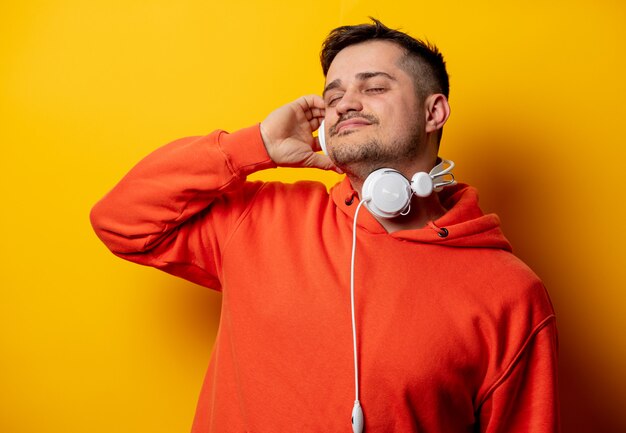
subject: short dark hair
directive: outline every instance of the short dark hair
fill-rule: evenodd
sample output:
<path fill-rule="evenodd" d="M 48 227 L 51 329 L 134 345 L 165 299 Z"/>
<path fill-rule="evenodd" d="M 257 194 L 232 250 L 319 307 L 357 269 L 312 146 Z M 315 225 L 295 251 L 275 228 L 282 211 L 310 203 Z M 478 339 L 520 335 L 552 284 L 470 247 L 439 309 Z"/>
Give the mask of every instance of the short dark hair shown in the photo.
<path fill-rule="evenodd" d="M 449 79 L 443 55 L 439 51 L 435 45 L 412 37 L 401 31 L 388 28 L 377 19 L 370 17 L 373 23 L 339 27 L 332 30 L 322 45 L 320 58 L 324 76 L 326 76 L 330 66 L 335 57 L 340 51 L 349 46 L 364 42 L 376 40 L 393 42 L 405 50 L 405 55 L 401 62 L 401 66 L 414 77 L 417 93 L 423 98 L 430 94 L 439 93 L 449 96 Z"/>

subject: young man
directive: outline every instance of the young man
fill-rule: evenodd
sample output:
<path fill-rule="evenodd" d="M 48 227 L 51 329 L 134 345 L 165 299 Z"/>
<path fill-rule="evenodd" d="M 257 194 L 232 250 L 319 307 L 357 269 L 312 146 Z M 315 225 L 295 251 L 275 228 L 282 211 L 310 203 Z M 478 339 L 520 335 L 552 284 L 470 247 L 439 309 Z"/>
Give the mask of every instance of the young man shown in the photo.
<path fill-rule="evenodd" d="M 555 432 L 559 429 L 556 389 L 556 330 L 553 308 L 539 278 L 514 256 L 494 214 L 484 215 L 478 207 L 476 190 L 464 184 L 448 186 L 450 175 L 441 175 L 438 152 L 441 130 L 449 115 L 448 79 L 443 60 L 437 49 L 375 22 L 371 24 L 335 28 L 323 45 L 322 64 L 326 79 L 323 97 L 308 95 L 274 111 L 261 124 L 229 134 L 220 130 L 203 137 L 184 138 L 159 149 L 140 162 L 92 209 L 92 223 L 101 240 L 119 257 L 156 268 L 223 292 L 221 321 L 211 363 L 199 398 L 193 432 L 337 432 L 362 429 L 371 432 Z M 276 166 L 313 167 L 343 171 L 347 177 L 329 192 L 314 181 L 293 184 L 246 182 L 247 174 Z M 313 133 L 324 119 L 327 156 L 316 152 L 321 149 Z M 394 210 L 385 208 L 405 195 L 407 201 Z M 415 179 L 397 190 L 397 179 Z"/>

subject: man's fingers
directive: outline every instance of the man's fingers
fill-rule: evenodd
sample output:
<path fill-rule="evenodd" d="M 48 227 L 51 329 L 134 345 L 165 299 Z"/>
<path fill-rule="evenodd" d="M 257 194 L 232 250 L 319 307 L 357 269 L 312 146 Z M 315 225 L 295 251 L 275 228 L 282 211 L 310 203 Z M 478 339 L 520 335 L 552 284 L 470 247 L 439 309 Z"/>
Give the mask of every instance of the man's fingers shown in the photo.
<path fill-rule="evenodd" d="M 323 98 L 318 95 L 312 94 L 308 95 L 305 95 L 298 99 L 301 103 L 312 109 L 315 108 L 323 109 L 326 107 L 325 106 Z"/>
<path fill-rule="evenodd" d="M 325 107 L 323 99 L 317 95 L 307 95 L 299 98 L 295 101 L 300 107 L 306 116 L 307 120 L 324 117 L 325 113 Z"/>
<path fill-rule="evenodd" d="M 314 131 L 318 130 L 320 126 L 323 119 L 323 117 L 316 117 L 314 118 L 309 120 L 309 123 L 312 131 Z"/>
<path fill-rule="evenodd" d="M 321 146 L 319 142 L 319 138 L 318 137 L 314 137 L 313 143 L 312 145 L 312 149 L 316 152 L 320 151 L 322 150 Z"/>

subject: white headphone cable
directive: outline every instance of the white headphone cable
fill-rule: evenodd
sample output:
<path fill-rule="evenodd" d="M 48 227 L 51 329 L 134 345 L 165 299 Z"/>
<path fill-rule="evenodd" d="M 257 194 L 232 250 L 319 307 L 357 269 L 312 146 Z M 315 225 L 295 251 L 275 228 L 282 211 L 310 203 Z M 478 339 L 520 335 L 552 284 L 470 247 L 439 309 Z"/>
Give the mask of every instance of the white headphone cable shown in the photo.
<path fill-rule="evenodd" d="M 353 223 L 352 251 L 351 258 L 350 286 L 351 296 L 351 307 L 352 323 L 353 345 L 354 361 L 355 383 L 355 400 L 351 420 L 353 431 L 355 433 L 360 433 L 363 431 L 364 423 L 364 418 L 362 409 L 360 405 L 359 396 L 359 385 L 358 362 L 357 339 L 355 313 L 354 281 L 355 271 L 356 240 L 357 222 L 357 217 L 362 205 L 366 203 L 370 199 L 366 199 L 359 202 L 355 212 Z"/>

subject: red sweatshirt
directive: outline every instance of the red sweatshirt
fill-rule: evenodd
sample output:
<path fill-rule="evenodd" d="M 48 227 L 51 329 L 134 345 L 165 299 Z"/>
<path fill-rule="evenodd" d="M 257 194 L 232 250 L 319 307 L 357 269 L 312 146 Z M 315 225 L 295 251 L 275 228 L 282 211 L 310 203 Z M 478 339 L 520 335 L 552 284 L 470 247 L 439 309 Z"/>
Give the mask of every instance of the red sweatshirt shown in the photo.
<path fill-rule="evenodd" d="M 353 218 L 359 199 L 348 205 L 346 199 L 354 192 L 346 179 L 329 192 L 320 183 L 302 182 L 294 184 L 247 182 L 247 174 L 274 166 L 263 147 L 258 125 L 230 134 L 218 131 L 206 136 L 181 139 L 155 151 L 131 170 L 92 210 L 92 223 L 99 237 L 118 257 L 156 268 L 223 292 L 221 321 L 209 369 L 198 402 L 193 432 L 348 432 L 355 393 L 349 281 Z M 443 239 L 433 227 L 389 233 L 363 208 L 358 216 L 355 286 L 361 401 L 365 416 L 365 432 L 440 432 L 540 433 L 558 431 L 558 409 L 556 393 L 556 333 L 554 313 L 548 295 L 536 275 L 512 254 L 495 215 L 484 215 L 478 207 L 476 190 L 463 184 L 438 193 L 448 212 L 433 224 L 449 231 Z"/>

